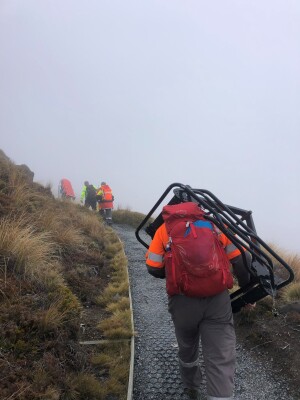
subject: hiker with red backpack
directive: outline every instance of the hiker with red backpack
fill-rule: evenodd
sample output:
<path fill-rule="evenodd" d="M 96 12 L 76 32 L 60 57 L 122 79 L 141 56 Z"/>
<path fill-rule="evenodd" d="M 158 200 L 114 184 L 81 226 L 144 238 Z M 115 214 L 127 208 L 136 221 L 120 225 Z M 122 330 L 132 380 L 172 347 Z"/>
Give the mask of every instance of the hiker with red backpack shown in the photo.
<path fill-rule="evenodd" d="M 62 199 L 68 199 L 75 200 L 75 196 L 73 188 L 71 183 L 68 179 L 64 178 L 62 179 L 61 179 L 59 183 L 58 194 Z"/>
<path fill-rule="evenodd" d="M 235 352 L 236 340 L 230 298 L 228 290 L 233 287 L 233 277 L 230 271 L 230 260 L 234 266 L 234 272 L 238 271 L 237 278 L 243 285 L 249 282 L 250 276 L 247 268 L 243 266 L 241 253 L 215 225 L 204 217 L 204 212 L 199 205 L 193 202 L 187 202 L 174 205 L 168 205 L 163 208 L 162 215 L 164 222 L 157 230 L 146 254 L 146 264 L 149 273 L 158 278 L 166 278 L 166 288 L 168 295 L 168 308 L 174 324 L 178 345 L 179 367 L 182 381 L 189 398 L 200 399 L 200 387 L 202 380 L 202 376 L 199 364 L 199 342 L 201 339 L 207 385 L 207 400 L 221 400 L 232 399 L 235 367 Z M 249 263 L 250 253 L 244 252 L 245 258 Z"/>

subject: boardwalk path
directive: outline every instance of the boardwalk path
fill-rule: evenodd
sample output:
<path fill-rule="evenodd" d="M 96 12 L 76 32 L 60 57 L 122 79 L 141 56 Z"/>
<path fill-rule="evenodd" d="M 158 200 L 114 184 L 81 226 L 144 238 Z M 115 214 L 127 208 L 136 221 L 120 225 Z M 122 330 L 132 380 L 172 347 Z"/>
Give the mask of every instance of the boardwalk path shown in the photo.
<path fill-rule="evenodd" d="M 133 390 L 133 400 L 187 400 L 184 394 L 179 375 L 177 357 L 177 346 L 171 319 L 167 309 L 167 299 L 164 280 L 156 279 L 147 273 L 145 265 L 145 248 L 136 240 L 133 228 L 115 224 L 114 229 L 124 244 L 125 252 L 129 262 L 128 266 L 133 307 L 133 314 L 136 333 Z M 242 344 L 237 344 L 237 367 L 235 385 L 235 400 L 297 400 L 288 395 L 288 389 L 285 383 L 274 379 L 270 368 L 266 365 L 261 363 L 243 349 Z M 205 393 L 205 383 L 202 391 Z"/>

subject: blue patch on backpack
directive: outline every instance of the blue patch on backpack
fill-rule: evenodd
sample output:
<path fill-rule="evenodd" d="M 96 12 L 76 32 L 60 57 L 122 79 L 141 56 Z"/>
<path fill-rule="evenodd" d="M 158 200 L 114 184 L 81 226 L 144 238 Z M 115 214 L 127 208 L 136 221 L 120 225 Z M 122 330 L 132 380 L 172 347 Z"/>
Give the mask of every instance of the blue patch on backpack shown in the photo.
<path fill-rule="evenodd" d="M 196 227 L 201 228 L 207 228 L 213 230 L 211 222 L 207 221 L 198 220 L 194 222 L 193 221 L 193 225 Z M 185 238 L 190 232 L 192 228 L 188 227 L 184 235 Z"/>

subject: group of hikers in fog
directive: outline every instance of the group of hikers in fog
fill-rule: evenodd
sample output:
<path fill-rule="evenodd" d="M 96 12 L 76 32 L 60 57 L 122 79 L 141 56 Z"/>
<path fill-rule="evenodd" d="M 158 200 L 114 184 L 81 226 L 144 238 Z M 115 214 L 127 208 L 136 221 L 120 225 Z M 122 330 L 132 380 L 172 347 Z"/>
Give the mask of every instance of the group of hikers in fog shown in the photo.
<path fill-rule="evenodd" d="M 89 181 L 85 181 L 81 193 L 80 198 L 80 202 L 86 207 L 99 212 L 102 217 L 109 223 L 113 222 L 112 221 L 112 213 L 114 197 L 112 191 L 110 187 L 107 183 L 103 181 L 99 187 L 89 183 Z M 59 194 L 62 198 L 75 200 L 75 195 L 70 181 L 64 178 L 60 181 L 59 188 Z"/>

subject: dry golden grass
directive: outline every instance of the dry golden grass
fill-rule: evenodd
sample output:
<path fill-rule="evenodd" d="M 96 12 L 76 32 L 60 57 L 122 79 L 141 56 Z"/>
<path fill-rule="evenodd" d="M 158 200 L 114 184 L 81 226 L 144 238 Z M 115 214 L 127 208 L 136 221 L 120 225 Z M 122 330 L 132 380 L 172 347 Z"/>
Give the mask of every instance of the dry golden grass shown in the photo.
<path fill-rule="evenodd" d="M 78 230 L 73 227 L 61 226 L 59 230 L 52 233 L 56 233 L 55 237 L 55 241 L 57 242 L 60 247 L 60 248 L 67 249 L 70 251 L 76 248 L 76 249 L 83 248 L 84 244 L 84 235 Z"/>
<path fill-rule="evenodd" d="M 52 199 L 44 193 L 36 191 L 33 187 L 29 185 L 24 178 L 24 176 L 21 171 L 16 168 L 12 168 L 9 173 L 8 177 L 7 192 L 10 197 L 12 207 L 15 209 L 16 213 L 23 212 L 24 210 L 27 212 L 33 212 L 38 209 L 42 207 L 42 205 L 45 209 Z"/>
<path fill-rule="evenodd" d="M 66 387 L 65 393 L 63 395 L 63 400 L 83 400 L 87 399 L 92 400 L 104 400 L 108 392 L 106 385 L 104 385 L 93 375 L 85 372 L 77 374 L 70 374 L 67 378 L 65 383 Z"/>
<path fill-rule="evenodd" d="M 61 390 L 58 390 L 60 389 L 54 386 L 50 385 L 46 388 L 46 389 L 44 394 L 40 396 L 41 400 L 60 400 L 61 396 Z"/>
<path fill-rule="evenodd" d="M 299 281 L 295 281 L 290 284 L 282 289 L 281 297 L 284 302 L 287 303 L 293 302 L 296 301 L 300 301 L 300 283 Z"/>
<path fill-rule="evenodd" d="M 300 278 L 300 255 L 298 254 L 292 253 L 287 251 L 283 249 L 277 245 L 271 243 L 269 246 L 272 250 L 288 264 L 293 270 L 295 274 L 295 277 L 298 281 Z M 271 255 L 267 253 L 270 257 L 275 266 L 279 264 L 279 262 Z"/>
<path fill-rule="evenodd" d="M 287 254 L 285 258 L 286 263 L 293 269 L 295 276 L 295 281 L 300 281 L 300 255 L 296 254 Z"/>
<path fill-rule="evenodd" d="M 113 339 L 122 339 L 126 338 L 130 339 L 133 334 L 131 323 L 131 312 L 128 308 L 127 310 L 120 310 L 114 311 L 112 316 L 104 320 L 99 323 L 98 327 L 105 336 L 105 337 Z"/>
<path fill-rule="evenodd" d="M 104 400 L 110 396 L 119 399 L 126 399 L 130 355 L 129 339 L 131 335 L 131 318 L 128 291 L 127 262 L 121 243 L 113 230 L 104 224 L 99 214 L 74 203 L 56 200 L 51 193 L 50 188 L 31 182 L 31 177 L 8 160 L 2 160 L 0 155 L 0 288 L 1 306 L 0 343 L 5 352 L 8 348 L 12 367 L 19 358 L 26 357 L 26 364 L 19 364 L 17 373 L 7 364 L 3 365 L 3 373 L 12 385 L 7 385 L 5 381 L 0 380 L 0 392 L 6 399 L 21 398 L 25 400 L 87 400 Z M 112 315 L 106 322 L 108 336 L 126 338 L 127 351 L 111 348 L 111 361 L 105 367 L 105 373 L 100 380 L 96 369 L 94 375 L 90 373 L 94 366 L 89 364 L 86 351 L 77 342 L 80 323 L 81 304 L 78 299 L 82 292 L 82 286 L 94 297 L 104 292 L 103 306 Z M 111 276 L 111 284 L 104 290 L 104 282 Z M 107 350 L 109 343 L 102 348 Z M 98 275 L 93 274 L 94 269 Z"/>
<path fill-rule="evenodd" d="M 126 276 L 127 274 L 127 267 L 128 261 L 122 247 L 121 242 L 119 242 L 120 248 L 123 251 L 120 251 L 116 254 L 111 262 L 111 265 L 115 272 L 119 274 L 122 271 L 126 272 Z"/>
<path fill-rule="evenodd" d="M 128 373 L 128 361 L 130 358 L 130 342 L 129 341 L 125 342 L 111 342 L 105 346 L 103 345 L 98 347 L 97 352 L 91 359 L 92 363 L 104 371 L 109 371 L 109 375 L 108 379 L 106 383 L 106 393 L 118 396 L 121 400 L 125 400 L 127 395 Z"/>
<path fill-rule="evenodd" d="M 27 222 L 25 218 L 17 219 L 12 219 L 12 217 L 8 217 L 0 220 L 0 250 L 2 257 L 4 257 L 8 265 L 16 272 L 29 278 L 33 278 L 41 283 L 45 282 L 46 271 L 57 269 L 57 258 L 55 254 L 55 248 L 53 243 L 49 239 L 50 237 L 48 233 L 43 233 L 35 232 L 34 230 Z"/>
<path fill-rule="evenodd" d="M 35 224 L 38 228 L 43 230 L 49 232 L 51 236 L 53 241 L 58 244 L 60 249 L 64 251 L 65 250 L 71 251 L 76 248 L 82 248 L 84 240 L 84 236 L 80 229 L 73 227 L 72 221 L 69 217 L 68 213 L 55 207 L 55 204 L 53 206 L 36 214 Z"/>
<path fill-rule="evenodd" d="M 269 244 L 273 251 L 277 253 L 285 262 L 287 264 L 291 267 L 293 271 L 295 276 L 294 281 L 281 289 L 278 293 L 279 296 L 283 302 L 289 302 L 297 300 L 300 300 L 300 292 L 298 288 L 299 283 L 300 279 L 300 255 L 294 253 L 290 253 L 285 250 L 274 244 Z M 272 255 L 270 255 L 278 274 L 284 279 L 288 278 L 289 274 L 278 262 Z"/>
<path fill-rule="evenodd" d="M 145 217 L 145 215 L 141 213 L 137 212 L 133 212 L 128 209 L 116 209 L 118 210 L 113 210 L 113 215 L 112 217 L 114 222 L 118 224 L 124 224 L 134 227 L 132 228 L 137 228 L 142 221 Z M 151 218 L 149 222 L 153 221 L 152 220 Z"/>
<path fill-rule="evenodd" d="M 105 306 L 111 303 L 115 302 L 122 296 L 127 296 L 128 294 L 128 290 L 129 286 L 127 281 L 124 281 L 124 282 L 116 284 L 109 284 L 105 289 L 102 295 L 98 296 L 96 300 L 98 304 L 105 305 Z"/>
<path fill-rule="evenodd" d="M 119 310 L 125 310 L 130 309 L 130 302 L 128 297 L 124 297 L 124 296 L 119 298 L 118 302 L 108 304 L 106 308 L 109 312 L 113 313 Z"/>
<path fill-rule="evenodd" d="M 61 205 L 63 202 L 62 214 L 63 212 L 61 223 L 60 232 L 55 235 L 59 245 L 64 248 L 69 247 L 69 250 L 75 249 L 86 253 L 90 253 L 93 251 L 100 252 L 99 256 L 103 259 L 107 257 L 105 252 L 108 245 L 107 241 L 105 238 L 107 234 L 107 228 L 98 214 L 79 205 L 68 202 L 64 202 L 60 201 Z"/>
<path fill-rule="evenodd" d="M 105 227 L 101 219 L 96 212 L 93 212 L 82 207 L 82 211 L 81 213 L 77 215 L 77 222 L 80 226 L 84 233 L 94 239 L 98 239 L 104 237 L 106 228 Z"/>
<path fill-rule="evenodd" d="M 131 338 L 133 334 L 129 296 L 129 285 L 127 267 L 127 260 L 120 241 L 118 240 L 110 248 L 118 251 L 111 261 L 111 267 L 113 268 L 113 272 L 110 284 L 105 289 L 102 295 L 96 299 L 99 304 L 106 306 L 106 310 L 112 313 L 110 317 L 100 322 L 98 327 L 106 338 L 118 339 Z"/>
<path fill-rule="evenodd" d="M 120 297 L 128 297 L 129 293 L 129 284 L 127 270 L 127 260 L 125 255 L 123 251 L 119 251 L 111 261 L 111 265 L 113 272 L 111 279 L 111 283 L 106 287 L 102 295 L 98 296 L 96 300 L 98 304 L 103 304 L 101 305 L 107 306 L 112 303 L 115 303 L 119 301 Z"/>
<path fill-rule="evenodd" d="M 62 324 L 69 322 L 74 318 L 77 319 L 82 308 L 76 296 L 66 287 L 61 286 L 60 291 L 57 290 L 54 292 L 55 296 L 54 301 L 53 299 L 45 310 L 40 320 L 40 326 L 44 332 L 56 330 L 62 326 Z"/>
<path fill-rule="evenodd" d="M 105 229 L 105 234 L 103 238 L 108 244 L 113 244 L 117 243 L 121 244 L 120 240 L 113 229 L 107 226 L 106 231 Z M 122 245 L 120 245 L 119 250 L 122 250 Z"/>
<path fill-rule="evenodd" d="M 103 253 L 107 259 L 112 259 L 115 257 L 116 253 L 118 253 L 122 247 L 121 243 L 117 242 L 115 243 L 111 243 L 107 242 Z"/>

